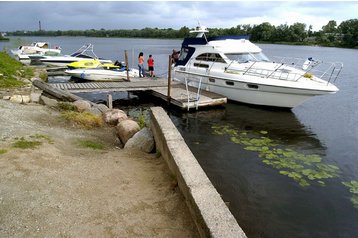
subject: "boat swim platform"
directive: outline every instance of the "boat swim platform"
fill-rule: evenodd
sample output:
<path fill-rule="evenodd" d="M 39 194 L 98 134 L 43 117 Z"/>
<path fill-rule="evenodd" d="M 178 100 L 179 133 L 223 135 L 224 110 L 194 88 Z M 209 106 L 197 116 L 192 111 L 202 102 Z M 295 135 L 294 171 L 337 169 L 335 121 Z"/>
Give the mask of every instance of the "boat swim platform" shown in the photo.
<path fill-rule="evenodd" d="M 79 83 L 60 83 L 48 84 L 48 85 L 58 89 L 67 91 L 71 93 L 92 92 L 106 93 L 121 92 L 131 92 L 144 91 L 154 96 L 163 100 L 168 101 L 168 83 L 167 79 L 155 78 L 156 79 L 148 78 L 131 78 L 131 81 L 113 82 L 107 82 L 91 81 Z M 187 92 L 185 85 L 175 81 L 171 81 L 170 98 L 170 104 L 174 105 L 182 109 L 197 109 L 205 107 L 216 106 L 222 105 L 227 103 L 227 98 L 221 95 L 203 90 L 200 90 L 199 100 L 197 100 L 197 93 L 198 89 L 193 87 L 189 87 Z"/>

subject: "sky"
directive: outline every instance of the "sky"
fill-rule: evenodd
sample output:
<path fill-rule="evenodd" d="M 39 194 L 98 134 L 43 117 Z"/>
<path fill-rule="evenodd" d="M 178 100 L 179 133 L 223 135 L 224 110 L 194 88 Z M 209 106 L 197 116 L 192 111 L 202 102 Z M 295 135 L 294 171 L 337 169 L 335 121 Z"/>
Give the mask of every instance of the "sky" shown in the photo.
<path fill-rule="evenodd" d="M 201 25 L 211 28 L 229 28 L 244 24 L 254 25 L 268 22 L 276 26 L 283 24 L 291 25 L 297 22 L 305 23 L 307 27 L 311 24 L 314 31 L 318 31 L 331 20 L 335 20 L 339 26 L 342 21 L 358 18 L 358 1 L 92 1 L 0 1 L 0 32 L 21 30 L 34 31 L 39 29 L 39 20 L 43 30 L 67 30 L 106 29 L 142 29 L 146 27 L 155 28 L 168 28 L 179 29 L 184 26 L 191 28 L 197 26 L 199 21 Z"/>

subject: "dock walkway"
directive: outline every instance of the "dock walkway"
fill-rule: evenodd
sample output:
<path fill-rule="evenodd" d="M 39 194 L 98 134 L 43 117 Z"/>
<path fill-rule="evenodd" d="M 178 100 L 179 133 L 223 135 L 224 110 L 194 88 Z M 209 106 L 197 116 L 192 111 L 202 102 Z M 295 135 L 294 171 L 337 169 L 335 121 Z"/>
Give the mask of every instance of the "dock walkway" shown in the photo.
<path fill-rule="evenodd" d="M 97 82 L 75 83 L 62 83 L 48 84 L 55 88 L 73 93 L 86 92 L 101 92 L 105 93 L 118 92 L 122 92 L 145 91 L 168 102 L 168 80 L 159 78 L 155 79 L 149 79 L 131 78 L 131 81 L 117 82 Z M 227 98 L 221 95 L 207 91 L 201 90 L 198 98 L 197 89 L 189 86 L 187 92 L 185 85 L 178 82 L 172 81 L 170 91 L 170 103 L 183 109 L 188 109 L 194 108 L 198 109 L 202 107 L 215 106 L 224 104 L 227 102 Z"/>

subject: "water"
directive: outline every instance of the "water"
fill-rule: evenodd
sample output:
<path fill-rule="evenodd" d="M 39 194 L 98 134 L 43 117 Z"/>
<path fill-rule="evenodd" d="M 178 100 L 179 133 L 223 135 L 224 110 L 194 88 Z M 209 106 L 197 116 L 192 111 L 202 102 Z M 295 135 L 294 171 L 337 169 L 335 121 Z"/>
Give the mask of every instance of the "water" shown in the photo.
<path fill-rule="evenodd" d="M 358 211 L 350 199 L 355 196 L 341 182 L 358 181 L 358 96 L 356 92 L 358 87 L 356 68 L 357 50 L 303 46 L 265 45 L 260 45 L 267 56 L 312 57 L 327 61 L 340 61 L 344 63 L 344 68 L 340 78 L 335 84 L 341 89 L 337 94 L 313 98 L 290 111 L 256 107 L 237 103 L 230 103 L 221 108 L 191 113 L 184 113 L 170 110 L 170 116 L 210 179 L 229 206 L 231 211 L 249 237 L 358 237 Z M 97 55 L 113 59 L 124 59 L 123 50 L 128 50 L 130 58 L 129 62 L 135 60 L 140 50 L 146 54 L 154 54 L 157 72 L 165 75 L 168 63 L 168 56 L 173 48 L 179 49 L 181 40 L 129 39 L 90 38 L 78 37 L 54 37 L 52 38 L 26 38 L 30 41 L 46 40 L 63 48 L 65 53 L 70 53 L 85 43 L 94 43 Z M 306 169 L 313 168 L 317 164 L 322 167 L 329 165 L 336 169 L 326 172 L 334 178 L 306 179 L 312 185 L 303 187 L 298 181 L 280 172 L 288 169 L 275 167 L 264 162 L 264 158 L 259 157 L 260 152 L 248 150 L 246 145 L 232 142 L 233 132 L 246 134 L 240 139 L 265 137 L 273 142 L 267 146 L 272 153 L 277 156 L 277 149 L 294 152 L 294 157 L 308 159 L 304 156 L 315 154 L 320 158 L 318 162 L 303 164 Z M 216 134 L 216 128 L 222 126 L 229 128 L 228 133 L 221 135 Z M 151 99 L 139 99 L 134 97 L 135 104 L 131 109 L 136 111 L 140 104 L 138 100 L 147 101 Z M 104 95 L 94 94 L 89 97 L 97 101 L 105 100 Z M 117 97 L 124 101 L 127 95 L 119 94 Z M 11 45 L 11 43 L 0 43 L 0 48 Z M 284 157 L 281 162 L 291 161 Z M 157 104 L 152 100 L 150 105 Z M 324 185 L 317 181 L 322 181 Z"/>

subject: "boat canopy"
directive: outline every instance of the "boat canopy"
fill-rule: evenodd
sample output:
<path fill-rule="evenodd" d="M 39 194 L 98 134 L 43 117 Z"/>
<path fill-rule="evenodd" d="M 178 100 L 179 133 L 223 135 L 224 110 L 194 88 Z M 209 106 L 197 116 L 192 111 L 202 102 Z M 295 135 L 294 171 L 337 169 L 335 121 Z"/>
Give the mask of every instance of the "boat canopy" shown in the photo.
<path fill-rule="evenodd" d="M 214 47 L 219 51 L 225 53 L 258 53 L 262 51 L 259 47 L 252 43 L 248 40 L 243 39 L 237 40 L 231 39 L 227 39 L 225 40 L 219 40 L 211 41 L 207 44 Z"/>

